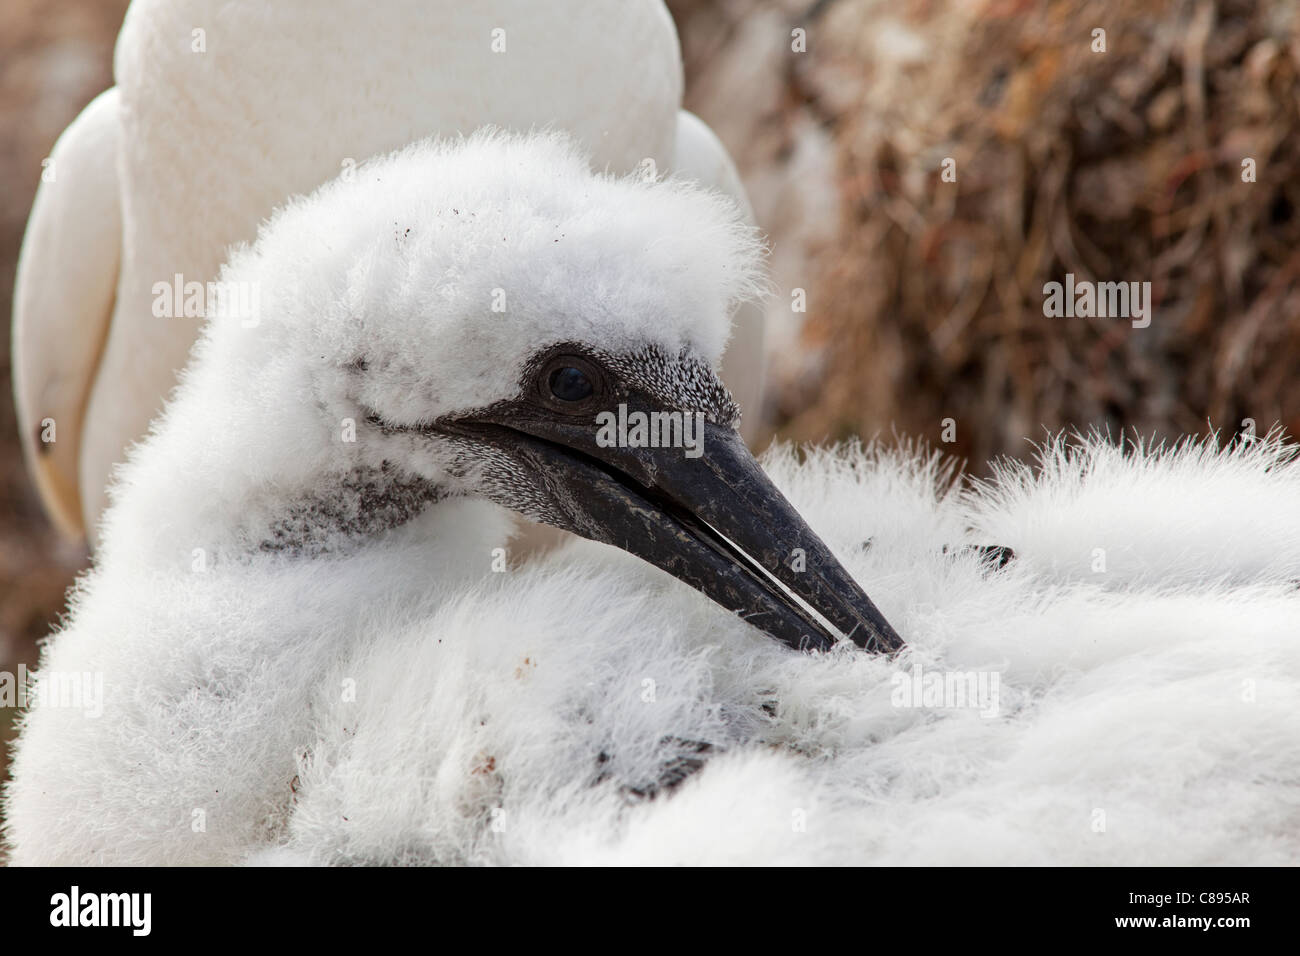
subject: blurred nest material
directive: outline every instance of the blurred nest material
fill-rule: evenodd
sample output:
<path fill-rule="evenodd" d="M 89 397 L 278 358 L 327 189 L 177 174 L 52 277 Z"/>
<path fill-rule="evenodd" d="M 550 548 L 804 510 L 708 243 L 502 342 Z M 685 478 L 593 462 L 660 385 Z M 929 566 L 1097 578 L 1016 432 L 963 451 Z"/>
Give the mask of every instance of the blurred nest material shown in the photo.
<path fill-rule="evenodd" d="M 1160 434 L 1203 431 L 1208 421 L 1231 432 L 1251 418 L 1261 434 L 1279 420 L 1294 434 L 1300 418 L 1300 254 L 1300 37 L 1294 0 L 1058 0 L 1054 2 L 941 0 L 823 0 L 809 10 L 808 55 L 789 57 L 789 86 L 833 128 L 842 166 L 844 219 L 835 247 L 826 249 L 802 337 L 822 354 L 822 368 L 786 400 L 785 435 L 814 439 L 890 427 L 938 438 L 945 418 L 956 419 L 957 451 L 979 464 L 996 453 L 1025 453 L 1024 436 L 1042 437 L 1044 427 L 1097 425 Z M 1095 281 L 1151 281 L 1154 307 L 1151 327 L 1137 330 L 1122 318 L 1045 318 L 1043 285 L 1069 274 Z M 955 159 L 956 182 L 942 181 L 944 158 Z M 1244 159 L 1254 159 L 1257 182 L 1243 182 Z M 1105 52 L 1094 52 L 1094 29 L 1105 30 Z"/>

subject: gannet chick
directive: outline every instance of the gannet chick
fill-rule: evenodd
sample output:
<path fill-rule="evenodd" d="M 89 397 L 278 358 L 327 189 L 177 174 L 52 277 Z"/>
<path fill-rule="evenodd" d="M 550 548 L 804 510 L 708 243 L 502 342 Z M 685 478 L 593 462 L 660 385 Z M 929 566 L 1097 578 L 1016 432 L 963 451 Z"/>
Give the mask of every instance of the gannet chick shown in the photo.
<path fill-rule="evenodd" d="M 272 837 L 290 810 L 294 756 L 305 746 L 314 682 L 356 643 L 362 617 L 385 607 L 394 627 L 418 621 L 487 572 L 508 531 L 501 507 L 629 552 L 664 570 L 793 648 L 827 649 L 845 636 L 862 648 L 895 651 L 902 642 L 875 606 L 757 466 L 736 433 L 737 409 L 716 374 L 734 307 L 758 286 L 761 245 L 730 202 L 690 184 L 593 175 L 584 157 L 560 135 L 490 135 L 415 144 L 283 208 L 223 270 L 218 299 L 181 386 L 149 437 L 134 449 L 113 490 L 95 570 L 79 587 L 67 626 L 47 646 L 41 672 L 103 675 L 103 713 L 93 721 L 60 709 L 35 709 L 26 720 L 8 796 L 8 832 L 16 861 L 231 862 Z M 197 844 L 187 823 L 200 807 L 210 836 Z M 194 791 L 190 807 L 173 800 L 178 778 Z"/>

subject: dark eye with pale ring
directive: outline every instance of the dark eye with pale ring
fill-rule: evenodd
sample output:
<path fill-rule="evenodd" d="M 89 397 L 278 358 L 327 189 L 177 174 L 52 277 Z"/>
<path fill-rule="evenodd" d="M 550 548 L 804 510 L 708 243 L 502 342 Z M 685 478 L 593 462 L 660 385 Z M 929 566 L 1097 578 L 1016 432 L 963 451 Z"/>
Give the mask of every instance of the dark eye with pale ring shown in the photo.
<path fill-rule="evenodd" d="M 577 402 L 589 397 L 593 391 L 593 384 L 586 374 L 578 368 L 566 367 L 555 368 L 551 374 L 549 380 L 550 393 L 557 399 L 567 402 Z"/>

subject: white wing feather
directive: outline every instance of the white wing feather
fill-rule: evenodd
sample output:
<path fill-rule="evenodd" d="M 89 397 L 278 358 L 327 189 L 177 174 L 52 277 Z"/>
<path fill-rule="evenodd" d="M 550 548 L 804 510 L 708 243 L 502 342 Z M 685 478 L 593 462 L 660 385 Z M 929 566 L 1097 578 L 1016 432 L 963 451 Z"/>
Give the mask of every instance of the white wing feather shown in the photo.
<path fill-rule="evenodd" d="M 15 287 L 12 356 L 19 427 L 28 464 L 52 519 L 68 534 L 81 532 L 81 509 L 78 488 L 78 462 L 85 406 L 112 314 L 119 267 L 122 231 L 116 159 L 119 130 L 118 92 L 114 87 L 93 100 L 60 137 L 53 150 L 36 197 L 21 250 Z"/>

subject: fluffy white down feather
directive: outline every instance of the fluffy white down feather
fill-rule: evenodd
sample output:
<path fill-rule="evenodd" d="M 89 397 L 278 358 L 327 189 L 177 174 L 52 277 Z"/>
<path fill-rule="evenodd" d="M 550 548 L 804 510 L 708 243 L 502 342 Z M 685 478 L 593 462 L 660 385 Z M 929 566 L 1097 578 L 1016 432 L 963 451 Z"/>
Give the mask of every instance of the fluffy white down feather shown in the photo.
<path fill-rule="evenodd" d="M 507 528 L 505 514 L 479 502 L 445 503 L 394 536 L 390 549 L 304 563 L 292 604 L 240 569 L 146 580 L 90 575 L 77 599 L 71 627 L 52 644 L 44 666 L 72 671 L 93 665 L 107 674 L 108 702 L 99 720 L 50 709 L 26 728 L 7 802 L 15 862 L 494 863 L 1280 864 L 1295 861 L 1300 843 L 1300 469 L 1295 447 L 1274 441 L 1133 450 L 1091 438 L 1082 449 L 1050 443 L 1039 470 L 1008 464 L 989 485 L 959 490 L 939 457 L 915 449 L 841 448 L 798 459 L 788 448 L 765 457 L 769 472 L 910 643 L 894 661 L 849 649 L 824 655 L 795 654 L 633 557 L 579 542 L 514 572 L 491 573 L 490 540 L 462 555 L 421 547 L 430 535 Z M 1000 680 L 999 714 L 894 706 L 897 676 L 924 671 L 996 671 Z M 704 766 L 670 794 L 646 801 L 628 794 L 654 781 L 688 741 L 713 744 Z M 960 545 L 1011 546 L 1018 557 L 997 571 Z M 92 641 L 75 622 L 93 618 L 117 639 Z"/>

